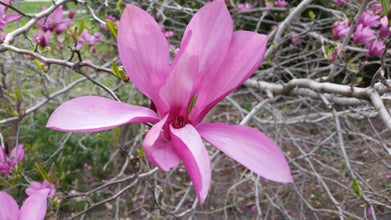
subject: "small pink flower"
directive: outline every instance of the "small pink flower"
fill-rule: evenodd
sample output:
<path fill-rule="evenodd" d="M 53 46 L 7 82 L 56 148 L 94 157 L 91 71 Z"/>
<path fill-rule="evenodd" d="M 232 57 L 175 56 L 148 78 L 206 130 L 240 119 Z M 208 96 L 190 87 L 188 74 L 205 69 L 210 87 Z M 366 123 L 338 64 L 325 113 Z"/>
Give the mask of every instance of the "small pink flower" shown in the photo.
<path fill-rule="evenodd" d="M 271 2 L 266 2 L 266 6 L 265 4 L 266 8 L 272 8 L 273 7 L 273 3 Z"/>
<path fill-rule="evenodd" d="M 361 24 L 363 24 L 364 27 L 375 27 L 379 26 L 380 22 L 380 17 L 376 15 L 372 15 L 374 14 L 370 11 L 365 11 L 361 16 L 358 23 Z"/>
<path fill-rule="evenodd" d="M 69 19 L 73 19 L 73 18 L 75 14 L 75 12 L 73 11 L 69 11 L 68 16 Z"/>
<path fill-rule="evenodd" d="M 172 38 L 174 36 L 174 32 L 172 31 L 166 31 L 165 26 L 163 25 L 161 25 L 161 30 L 163 34 L 164 34 L 166 38 Z"/>
<path fill-rule="evenodd" d="M 377 38 L 375 34 L 374 30 L 370 29 L 370 27 L 369 26 L 365 27 L 361 23 L 357 25 L 355 32 L 353 35 L 353 43 L 358 44 L 358 43 L 371 41 Z"/>
<path fill-rule="evenodd" d="M 34 193 L 38 191 L 47 189 L 49 190 L 47 196 L 47 197 L 52 198 L 55 194 L 56 190 L 54 184 L 51 183 L 45 180 L 42 183 L 34 181 L 32 181 L 31 180 L 30 185 L 27 189 L 26 187 L 25 193 L 29 196 L 33 195 Z"/>
<path fill-rule="evenodd" d="M 48 46 L 49 41 L 51 36 L 51 32 L 49 31 L 44 32 L 46 33 L 42 33 L 40 30 L 37 34 L 33 34 L 32 36 L 35 41 L 36 39 L 36 41 L 41 47 L 45 47 Z"/>
<path fill-rule="evenodd" d="M 385 45 L 383 41 L 381 40 L 376 39 L 376 40 L 369 42 L 366 43 L 365 48 L 369 50 L 367 57 L 379 57 L 383 54 L 385 47 Z"/>
<path fill-rule="evenodd" d="M 336 21 L 332 29 L 332 36 L 334 40 L 337 40 L 341 38 L 342 37 L 346 37 L 349 31 L 350 27 L 345 21 Z"/>
<path fill-rule="evenodd" d="M 79 49 L 84 45 L 93 46 L 101 42 L 103 38 L 103 34 L 99 32 L 93 33 L 95 34 L 90 34 L 88 30 L 86 29 L 85 29 L 80 36 L 77 43 L 76 48 Z"/>
<path fill-rule="evenodd" d="M 245 11 L 253 9 L 253 5 L 250 3 L 244 3 L 240 4 L 237 6 L 239 11 Z"/>
<path fill-rule="evenodd" d="M 288 5 L 288 3 L 284 0 L 276 0 L 274 3 L 275 6 L 278 7 L 284 7 Z"/>
<path fill-rule="evenodd" d="M 12 168 L 16 168 L 17 164 L 22 161 L 25 152 L 24 151 L 23 145 L 19 144 L 17 147 L 14 147 L 8 156 L 8 159 L 7 156 L 7 151 L 5 146 L 0 146 L 0 173 L 8 174 L 12 172 L 11 171 Z"/>
<path fill-rule="evenodd" d="M 336 0 L 336 3 L 338 7 L 342 7 L 343 6 L 348 2 L 350 1 L 348 0 Z"/>

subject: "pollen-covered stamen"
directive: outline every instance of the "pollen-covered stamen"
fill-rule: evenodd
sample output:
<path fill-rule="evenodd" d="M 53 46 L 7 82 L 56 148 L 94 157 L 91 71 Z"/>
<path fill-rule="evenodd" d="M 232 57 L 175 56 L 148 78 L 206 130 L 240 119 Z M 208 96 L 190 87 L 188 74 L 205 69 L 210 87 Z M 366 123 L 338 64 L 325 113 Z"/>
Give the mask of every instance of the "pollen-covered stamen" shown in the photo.
<path fill-rule="evenodd" d="M 189 122 L 188 119 L 183 116 L 177 116 L 179 117 L 175 117 L 172 121 L 171 119 L 171 123 L 172 127 L 178 129 L 184 127 Z"/>

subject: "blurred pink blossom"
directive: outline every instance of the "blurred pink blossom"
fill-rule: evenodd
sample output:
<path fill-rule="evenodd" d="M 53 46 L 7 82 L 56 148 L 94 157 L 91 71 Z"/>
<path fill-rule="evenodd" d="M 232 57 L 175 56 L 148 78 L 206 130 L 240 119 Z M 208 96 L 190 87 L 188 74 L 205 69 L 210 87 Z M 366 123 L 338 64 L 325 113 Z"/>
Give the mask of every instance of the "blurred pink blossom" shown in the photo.
<path fill-rule="evenodd" d="M 298 38 L 298 34 L 296 32 L 292 31 L 290 32 L 291 38 L 291 43 L 296 45 L 300 45 L 302 43 L 301 39 Z"/>
<path fill-rule="evenodd" d="M 7 12 L 8 7 L 0 4 L 0 30 L 4 30 L 6 24 L 11 23 L 18 20 L 22 18 L 22 16 L 18 14 L 14 13 L 11 13 L 5 14 L 6 10 Z M 2 2 L 9 5 L 11 2 L 11 0 L 2 0 Z"/>
<path fill-rule="evenodd" d="M 271 2 L 266 2 L 265 6 L 267 7 L 265 8 L 272 8 L 273 7 L 273 3 Z"/>
<path fill-rule="evenodd" d="M 11 169 L 16 167 L 17 164 L 22 161 L 25 152 L 22 144 L 20 144 L 16 147 L 14 147 L 8 156 L 7 158 L 7 154 L 8 150 L 7 151 L 6 146 L 0 146 L 0 173 L 8 174 L 11 173 Z"/>
<path fill-rule="evenodd" d="M 346 37 L 349 31 L 350 27 L 345 21 L 336 21 L 332 29 L 332 36 L 334 40 L 340 39 L 342 37 Z"/>
<path fill-rule="evenodd" d="M 237 6 L 239 11 L 245 11 L 253 9 L 253 5 L 250 3 L 246 3 L 248 2 L 244 3 L 238 4 L 238 6 Z"/>
<path fill-rule="evenodd" d="M 371 41 L 366 43 L 365 48 L 369 50 L 367 57 L 379 57 L 383 54 L 385 47 L 384 41 L 377 39 L 373 41 Z"/>
<path fill-rule="evenodd" d="M 288 5 L 288 3 L 284 0 L 276 0 L 274 3 L 275 6 L 278 7 L 284 7 Z"/>
<path fill-rule="evenodd" d="M 166 31 L 165 26 L 163 25 L 161 25 L 161 30 L 163 34 L 164 34 L 166 38 L 172 38 L 174 36 L 174 32 L 172 31 Z"/>
<path fill-rule="evenodd" d="M 348 0 L 336 0 L 336 3 L 338 7 L 342 7 L 343 6 L 348 2 L 350 1 Z"/>
<path fill-rule="evenodd" d="M 51 32 L 50 31 L 46 31 L 44 34 L 42 31 L 40 31 L 37 33 L 32 35 L 33 39 L 42 47 L 44 47 L 48 46 L 49 41 L 51 36 Z"/>
<path fill-rule="evenodd" d="M 282 182 L 293 182 L 289 166 L 282 152 L 273 140 L 258 130 L 247 126 L 206 122 L 202 120 L 214 106 L 251 76 L 263 60 L 267 44 L 267 36 L 249 31 L 234 31 L 232 18 L 223 0 L 216 0 L 207 4 L 197 11 L 189 23 L 183 35 L 180 50 L 171 64 L 170 60 L 169 45 L 158 23 L 145 10 L 128 3 L 121 17 L 118 32 L 118 45 L 119 55 L 127 74 L 137 88 L 153 101 L 150 108 L 128 104 L 99 96 L 83 96 L 63 103 L 50 116 L 46 127 L 59 131 L 94 132 L 106 130 L 130 123 L 155 123 L 145 136 L 142 147 L 148 160 L 154 165 L 165 171 L 178 166 L 182 161 L 191 180 L 200 204 L 204 203 L 209 191 L 212 176 L 210 157 L 203 140 L 208 142 L 255 173 L 273 181 Z"/>
<path fill-rule="evenodd" d="M 363 13 L 360 18 L 358 23 L 363 25 L 365 27 L 376 27 L 380 25 L 380 17 L 378 15 L 374 15 L 371 11 L 368 10 L 364 12 Z"/>
<path fill-rule="evenodd" d="M 69 11 L 68 16 L 69 19 L 73 19 L 73 18 L 75 14 L 75 12 L 73 11 Z"/>
<path fill-rule="evenodd" d="M 389 35 L 391 32 L 388 24 L 388 20 L 387 16 L 383 16 L 380 20 L 381 25 L 380 30 L 380 36 L 382 37 L 386 37 L 388 33 Z"/>
<path fill-rule="evenodd" d="M 37 23 L 37 27 L 41 30 L 45 32 L 47 31 L 54 32 L 57 34 L 61 34 L 64 31 L 70 26 L 71 26 L 73 22 L 72 19 L 68 18 L 69 17 L 63 18 L 63 6 L 61 5 L 52 13 L 46 17 L 40 19 Z M 47 10 L 44 6 L 41 11 Z"/>
<path fill-rule="evenodd" d="M 31 180 L 30 185 L 27 189 L 26 187 L 25 193 L 29 196 L 33 195 L 36 192 L 41 190 L 48 189 L 49 191 L 47 195 L 47 197 L 52 198 L 54 197 L 56 191 L 55 186 L 51 183 L 45 180 L 42 183 L 34 181 L 32 181 Z"/>
<path fill-rule="evenodd" d="M 84 45 L 93 46 L 101 42 L 103 38 L 103 34 L 99 32 L 93 33 L 95 34 L 90 34 L 88 30 L 86 29 L 84 29 L 82 33 L 78 39 L 77 46 L 76 44 L 76 49 L 80 49 Z"/>
<path fill-rule="evenodd" d="M 372 6 L 372 10 L 374 13 L 375 14 L 379 14 L 377 15 L 382 14 L 382 7 L 380 3 L 375 3 L 370 6 Z"/>
<path fill-rule="evenodd" d="M 363 42 L 367 42 L 375 39 L 378 37 L 375 35 L 375 31 L 370 28 L 369 26 L 365 27 L 364 27 L 362 23 L 358 24 L 355 31 L 353 35 L 353 43 L 357 44 Z"/>

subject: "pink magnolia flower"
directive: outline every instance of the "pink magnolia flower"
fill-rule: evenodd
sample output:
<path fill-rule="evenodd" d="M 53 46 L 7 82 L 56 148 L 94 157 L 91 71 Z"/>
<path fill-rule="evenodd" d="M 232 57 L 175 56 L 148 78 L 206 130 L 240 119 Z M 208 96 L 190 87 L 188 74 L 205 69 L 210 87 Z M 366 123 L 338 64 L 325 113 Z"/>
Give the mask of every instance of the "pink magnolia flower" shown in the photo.
<path fill-rule="evenodd" d="M 341 38 L 342 37 L 346 37 L 349 31 L 350 27 L 345 21 L 336 21 L 332 29 L 332 35 L 334 40 L 337 40 Z"/>
<path fill-rule="evenodd" d="M 92 96 L 81 97 L 65 102 L 54 111 L 48 120 L 47 127 L 58 131 L 93 132 L 105 130 L 129 123 L 156 123 L 148 132 L 143 142 L 143 148 L 148 161 L 165 171 L 177 166 L 182 161 L 192 182 L 200 203 L 204 203 L 207 196 L 211 180 L 211 167 L 209 155 L 202 138 L 255 173 L 273 181 L 282 182 L 293 182 L 288 164 L 282 152 L 271 139 L 256 129 L 244 126 L 219 123 L 201 122 L 204 117 L 218 102 L 248 79 L 261 63 L 266 49 L 267 36 L 247 31 L 233 31 L 233 21 L 223 0 L 217 0 L 207 4 L 198 11 L 191 20 L 184 33 L 179 51 L 170 65 L 169 45 L 158 24 L 148 13 L 134 5 L 128 4 L 121 17 L 118 33 L 118 46 L 120 58 L 129 77 L 137 88 L 152 100 L 152 109 L 118 102 L 107 98 Z"/>
<path fill-rule="evenodd" d="M 21 162 L 24 156 L 24 149 L 22 144 L 17 145 L 19 146 L 14 147 L 9 155 L 8 159 L 7 156 L 7 151 L 5 146 L 0 146 L 0 173 L 8 174 L 11 173 L 11 169 L 16 167 L 19 162 Z"/>
<path fill-rule="evenodd" d="M 353 43 L 358 44 L 358 43 L 371 41 L 377 38 L 375 34 L 374 30 L 370 29 L 370 27 L 369 26 L 365 27 L 361 23 L 357 25 L 355 32 L 353 35 Z"/>
<path fill-rule="evenodd" d="M 375 27 L 379 26 L 380 22 L 380 16 L 376 15 L 375 15 L 370 11 L 365 11 L 361 16 L 358 23 L 361 24 L 363 24 L 364 27 Z"/>
<path fill-rule="evenodd" d="M 49 31 L 47 31 L 44 33 L 40 31 L 36 34 L 33 34 L 32 36 L 35 41 L 36 39 L 36 41 L 41 47 L 45 47 L 48 46 L 49 41 L 51 36 L 51 32 Z"/>
<path fill-rule="evenodd" d="M 50 190 L 48 189 L 44 189 L 33 192 L 35 193 L 29 195 L 27 199 L 24 201 L 20 211 L 17 203 L 12 196 L 5 192 L 0 191 L 0 219 L 3 220 L 42 220 L 45 218 L 47 207 L 47 197 Z"/>
<path fill-rule="evenodd" d="M 40 19 L 37 23 L 37 27 L 43 31 L 45 32 L 48 31 L 53 32 L 53 30 L 56 34 L 60 34 L 65 31 L 68 27 L 72 25 L 73 21 L 69 17 L 63 18 L 63 6 L 61 5 L 52 13 L 47 17 Z M 41 11 L 43 11 L 47 8 L 43 7 Z"/>
<path fill-rule="evenodd" d="M 29 196 L 30 196 L 37 192 L 38 191 L 46 189 L 50 190 L 49 191 L 47 195 L 47 197 L 52 198 L 54 197 L 56 190 L 54 184 L 51 183 L 45 180 L 42 183 L 34 181 L 32 181 L 31 180 L 30 185 L 27 189 L 26 187 L 25 193 Z"/>
<path fill-rule="evenodd" d="M 275 6 L 278 7 L 284 7 L 288 5 L 288 3 L 284 0 L 276 0 L 274 3 Z"/>
<path fill-rule="evenodd" d="M 387 32 L 390 33 L 390 32 L 389 28 L 390 29 L 388 25 L 388 20 L 387 16 L 383 16 L 380 20 L 381 25 L 380 30 L 380 35 L 381 37 L 385 37 L 387 36 Z"/>
<path fill-rule="evenodd" d="M 338 7 L 342 7 L 343 6 L 348 2 L 350 1 L 348 0 L 336 0 L 336 3 Z"/>
<path fill-rule="evenodd" d="M 383 54 L 385 47 L 385 45 L 383 41 L 381 40 L 376 39 L 376 40 L 369 42 L 366 43 L 365 48 L 368 49 L 369 53 L 368 51 L 367 57 L 379 57 Z"/>
<path fill-rule="evenodd" d="M 99 32 L 93 33 L 95 34 L 90 34 L 88 30 L 86 29 L 85 29 L 80 36 L 77 43 L 76 48 L 79 49 L 84 45 L 93 46 L 101 42 L 103 38 L 103 34 Z"/>
<path fill-rule="evenodd" d="M 0 30 L 4 30 L 6 24 L 11 23 L 18 20 L 22 18 L 22 16 L 18 14 L 15 13 L 11 13 L 5 14 L 6 10 L 7 12 L 8 7 L 3 5 L 0 5 Z M 9 5 L 11 2 L 11 0 L 2 0 L 2 2 Z"/>
<path fill-rule="evenodd" d="M 382 7 L 383 6 L 379 3 L 375 3 L 370 6 L 372 6 L 372 10 L 374 13 L 375 14 L 381 14 L 383 10 Z"/>
<path fill-rule="evenodd" d="M 245 11 L 253 9 L 253 5 L 250 3 L 241 3 L 243 4 L 238 4 L 238 6 L 237 6 L 239 11 Z"/>

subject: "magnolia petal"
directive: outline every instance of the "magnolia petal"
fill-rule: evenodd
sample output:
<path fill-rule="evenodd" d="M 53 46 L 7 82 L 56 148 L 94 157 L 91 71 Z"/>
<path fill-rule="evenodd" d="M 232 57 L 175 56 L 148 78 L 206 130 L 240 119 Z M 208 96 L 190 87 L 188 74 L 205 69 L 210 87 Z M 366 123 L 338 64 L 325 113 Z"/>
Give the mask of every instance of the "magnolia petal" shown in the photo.
<path fill-rule="evenodd" d="M 47 200 L 48 194 L 50 190 L 48 189 L 42 189 L 44 190 L 39 190 L 34 193 L 27 198 L 24 202 L 19 212 L 18 219 L 19 220 L 32 220 L 30 219 L 39 220 L 43 220 L 46 214 L 47 208 Z"/>
<path fill-rule="evenodd" d="M 140 8 L 134 5 L 128 4 L 123 13 L 120 20 L 118 32 L 118 48 L 120 57 L 123 64 L 128 75 L 137 88 L 146 95 L 151 98 L 158 107 L 163 104 L 160 101 L 158 93 L 163 82 L 165 82 L 168 75 L 169 63 L 169 49 L 167 41 L 161 30 L 161 28 L 149 14 Z"/>
<path fill-rule="evenodd" d="M 159 121 L 159 118 L 155 112 L 147 108 L 143 107 L 126 104 L 106 98 L 95 96 L 85 96 L 83 97 L 79 97 L 63 103 L 51 115 L 46 126 L 51 129 L 59 131 L 80 132 L 93 132 L 106 130 L 125 124 L 130 123 L 153 122 Z"/>
<path fill-rule="evenodd" d="M 42 183 L 34 181 L 31 181 L 29 187 L 25 189 L 25 193 L 29 196 L 30 196 L 36 192 L 45 189 L 49 189 L 49 193 L 48 193 L 47 197 L 52 198 L 54 197 L 56 190 L 54 184 L 51 183 L 45 180 Z"/>
<path fill-rule="evenodd" d="M 180 163 L 180 159 L 172 143 L 169 139 L 165 137 L 163 131 L 163 127 L 167 121 L 168 115 L 153 126 L 144 139 L 143 144 L 143 148 L 146 156 L 149 161 L 154 165 L 165 171 L 169 171 L 171 168 L 175 167 Z"/>
<path fill-rule="evenodd" d="M 170 126 L 170 130 L 172 141 L 177 152 L 179 156 L 182 160 L 187 171 L 194 186 L 195 191 L 199 200 L 200 204 L 203 204 L 207 196 L 209 190 L 211 179 L 211 168 L 209 155 L 198 132 L 191 124 L 187 124 L 184 128 L 176 129 Z"/>
<path fill-rule="evenodd" d="M 5 15 L 4 19 L 5 23 L 10 23 L 21 19 L 24 16 L 14 13 L 10 13 L 6 15 Z"/>
<path fill-rule="evenodd" d="M 192 98 L 194 91 L 201 87 L 210 80 L 210 76 L 214 74 L 222 63 L 228 50 L 231 39 L 233 28 L 232 20 L 223 0 L 219 0 L 208 3 L 195 14 L 189 23 L 184 33 L 179 54 L 172 66 L 172 70 L 168 78 L 167 83 L 163 86 L 161 94 L 164 101 L 169 105 L 171 109 L 177 107 L 185 109 Z"/>
<path fill-rule="evenodd" d="M 19 209 L 19 208 L 16 202 L 12 196 L 5 192 L 1 191 L 0 192 L 0 219 L 3 220 L 16 220 L 18 215 Z"/>
<path fill-rule="evenodd" d="M 290 169 L 286 160 L 282 152 L 271 139 L 256 129 L 250 127 L 237 125 L 230 125 L 218 123 L 200 123 L 196 128 L 202 137 L 211 144 L 222 151 L 230 157 L 264 178 L 279 182 L 293 182 L 293 179 L 290 173 Z"/>
<path fill-rule="evenodd" d="M 0 145 L 0 165 L 1 163 L 5 163 L 7 162 L 5 150 L 5 147 Z"/>
<path fill-rule="evenodd" d="M 10 153 L 10 161 L 12 165 L 12 166 L 17 165 L 15 164 L 21 162 L 24 157 L 25 153 L 24 149 L 22 144 L 19 144 L 19 145 L 13 148 Z"/>
<path fill-rule="evenodd" d="M 238 31 L 233 34 L 229 50 L 222 65 L 218 72 L 203 89 L 199 90 L 196 103 L 191 113 L 190 117 L 193 123 L 198 123 L 218 102 L 248 79 L 258 67 L 264 57 L 267 43 L 267 36 L 253 32 L 245 31 Z"/>

